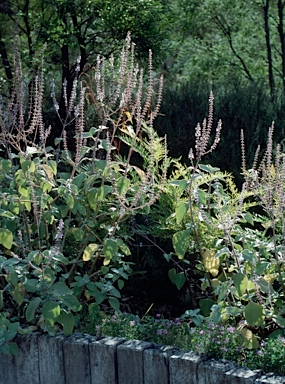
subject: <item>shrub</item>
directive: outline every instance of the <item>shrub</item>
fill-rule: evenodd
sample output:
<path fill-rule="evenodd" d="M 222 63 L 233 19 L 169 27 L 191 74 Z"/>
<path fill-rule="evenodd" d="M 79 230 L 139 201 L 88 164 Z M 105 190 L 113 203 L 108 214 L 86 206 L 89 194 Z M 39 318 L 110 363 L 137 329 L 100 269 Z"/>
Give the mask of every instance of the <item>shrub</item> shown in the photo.
<path fill-rule="evenodd" d="M 76 76 L 70 99 L 65 99 L 65 119 L 57 115 L 63 126 L 61 136 L 55 139 L 55 147 L 45 145 L 52 128 L 45 127 L 42 115 L 43 87 L 42 67 L 34 81 L 29 107 L 25 105 L 24 84 L 19 61 L 9 104 L 0 113 L 0 142 L 2 150 L 0 161 L 1 198 L 0 217 L 0 320 L 1 334 L 0 351 L 16 353 L 16 345 L 10 342 L 17 332 L 28 333 L 38 328 L 53 334 L 61 327 L 66 335 L 72 333 L 76 313 L 91 303 L 102 304 L 106 299 L 115 310 L 119 309 L 120 290 L 132 272 L 128 258 L 130 251 L 128 244 L 132 216 L 138 212 L 144 212 L 158 197 L 165 181 L 167 168 L 166 150 L 164 140 L 158 137 L 153 128 L 153 122 L 159 110 L 162 80 L 156 106 L 152 106 L 153 87 L 151 53 L 149 63 L 148 85 L 145 96 L 143 90 L 143 73 L 134 62 L 134 46 L 128 36 L 121 55 L 121 63 L 118 69 L 114 67 L 113 58 L 107 63 L 104 58 L 98 57 L 96 68 L 81 82 Z M 85 99 L 96 109 L 101 122 L 99 126 L 85 130 Z M 69 150 L 70 135 L 74 127 L 75 136 L 74 153 Z M 120 142 L 127 144 L 125 155 L 120 154 Z M 54 90 L 52 95 L 57 114 L 59 110 Z M 139 164 L 133 160 L 134 154 L 139 156 Z"/>

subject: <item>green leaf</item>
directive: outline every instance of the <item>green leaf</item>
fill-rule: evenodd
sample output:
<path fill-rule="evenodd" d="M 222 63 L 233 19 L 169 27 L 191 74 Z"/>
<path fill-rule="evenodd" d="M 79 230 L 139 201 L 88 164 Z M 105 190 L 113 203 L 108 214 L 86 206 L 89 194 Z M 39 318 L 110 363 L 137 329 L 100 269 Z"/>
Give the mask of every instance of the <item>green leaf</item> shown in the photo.
<path fill-rule="evenodd" d="M 206 272 L 210 272 L 215 278 L 218 275 L 219 271 L 220 263 L 220 259 L 215 257 L 215 252 L 214 250 L 206 249 L 203 253 L 203 263 Z"/>
<path fill-rule="evenodd" d="M 2 311 L 4 305 L 3 300 L 3 290 L 0 290 L 0 311 Z"/>
<path fill-rule="evenodd" d="M 0 244 L 2 244 L 5 248 L 10 249 L 11 249 L 13 241 L 13 235 L 11 231 L 5 228 L 0 228 Z"/>
<path fill-rule="evenodd" d="M 247 276 L 242 273 L 238 273 L 234 275 L 233 276 L 234 285 L 235 285 L 239 298 L 240 296 L 241 298 L 246 291 L 248 283 L 248 279 Z"/>
<path fill-rule="evenodd" d="M 176 268 L 173 268 L 169 270 L 168 275 L 171 282 L 176 285 L 177 289 L 179 289 L 180 290 L 182 288 L 186 281 L 186 278 L 184 272 L 181 272 L 177 273 L 175 269 Z"/>
<path fill-rule="evenodd" d="M 95 210 L 97 207 L 98 203 L 102 202 L 107 195 L 108 194 L 112 191 L 112 187 L 107 185 L 104 185 L 104 186 L 93 188 L 88 192 L 87 197 L 91 208 Z"/>
<path fill-rule="evenodd" d="M 257 283 L 260 288 L 262 292 L 272 296 L 272 295 L 276 294 L 276 292 L 273 288 L 271 284 L 266 280 L 263 278 L 261 277 L 257 279 Z"/>
<path fill-rule="evenodd" d="M 215 304 L 215 301 L 211 299 L 207 298 L 205 299 L 200 299 L 199 302 L 199 307 L 201 308 L 202 314 L 206 317 L 210 316 L 212 306 Z"/>
<path fill-rule="evenodd" d="M 50 326 L 53 326 L 54 324 L 57 320 L 60 314 L 60 306 L 55 302 L 49 301 L 45 303 L 42 308 L 42 313 L 45 320 Z"/>
<path fill-rule="evenodd" d="M 30 160 L 26 160 L 22 162 L 21 166 L 23 171 L 26 173 L 29 171 L 30 173 L 34 173 L 36 169 L 36 167 L 34 162 Z"/>
<path fill-rule="evenodd" d="M 190 231 L 187 229 L 182 231 L 176 232 L 173 236 L 172 241 L 174 249 L 176 254 L 179 259 L 183 259 L 186 252 L 190 244 L 190 239 L 189 237 Z"/>
<path fill-rule="evenodd" d="M 232 315 L 233 316 L 237 316 L 241 314 L 242 310 L 240 308 L 234 307 L 226 307 L 224 310 L 226 314 Z"/>
<path fill-rule="evenodd" d="M 13 296 L 18 305 L 20 305 L 22 304 L 24 299 L 25 293 L 24 285 L 22 283 L 18 283 L 16 286 L 14 291 L 13 292 Z"/>
<path fill-rule="evenodd" d="M 250 330 L 246 328 L 242 328 L 242 329 L 237 331 L 240 336 L 240 339 L 242 343 L 246 348 L 251 349 L 256 349 L 259 347 L 259 343 L 256 337 Z"/>
<path fill-rule="evenodd" d="M 116 185 L 117 183 L 117 187 L 119 194 L 120 198 L 121 197 L 125 195 L 131 183 L 129 179 L 125 177 L 122 177 L 118 179 Z"/>
<path fill-rule="evenodd" d="M 221 170 L 218 168 L 210 166 L 212 165 L 206 164 L 208 165 L 199 164 L 199 168 L 204 171 L 208 173 L 212 174 L 219 171 Z"/>
<path fill-rule="evenodd" d="M 74 207 L 74 198 L 71 194 L 67 194 L 65 198 L 67 206 L 71 209 Z"/>
<path fill-rule="evenodd" d="M 83 183 L 86 178 L 86 174 L 84 173 L 79 174 L 78 176 L 74 177 L 73 181 L 71 182 L 74 184 L 79 188 L 81 187 Z"/>
<path fill-rule="evenodd" d="M 10 282 L 15 288 L 18 283 L 18 275 L 14 270 L 11 274 L 10 272 L 6 277 L 7 282 Z"/>
<path fill-rule="evenodd" d="M 57 320 L 63 327 L 63 331 L 65 336 L 68 336 L 72 334 L 73 333 L 74 323 L 74 315 L 73 317 L 72 313 L 68 312 L 63 309 L 61 309 L 60 314 Z"/>
<path fill-rule="evenodd" d="M 243 258 L 247 261 L 250 261 L 251 262 L 256 260 L 256 256 L 254 251 L 253 253 L 253 251 L 248 249 L 244 249 L 242 252 L 242 254 Z"/>
<path fill-rule="evenodd" d="M 280 327 L 284 328 L 285 326 L 285 320 L 282 316 L 278 315 L 273 315 L 273 317 L 272 318 L 275 323 Z"/>
<path fill-rule="evenodd" d="M 8 211 L 1 209 L 0 210 L 0 216 L 5 217 L 10 219 L 14 219 L 15 217 L 15 215 L 9 211 Z"/>
<path fill-rule="evenodd" d="M 131 255 L 131 252 L 129 248 L 122 240 L 123 239 L 116 239 L 116 241 L 118 245 L 120 250 L 127 256 Z"/>
<path fill-rule="evenodd" d="M 174 278 L 174 283 L 179 291 L 182 288 L 186 281 L 186 278 L 184 272 L 179 272 L 178 274 L 177 272 Z"/>
<path fill-rule="evenodd" d="M 252 216 L 249 212 L 246 212 L 243 216 L 246 221 L 253 226 L 254 224 L 254 222 Z"/>
<path fill-rule="evenodd" d="M 232 284 L 232 282 L 230 281 L 224 281 L 219 288 L 219 293 L 217 301 L 218 303 L 222 302 L 227 295 L 230 287 Z"/>
<path fill-rule="evenodd" d="M 55 297 L 61 297 L 72 294 L 72 292 L 67 286 L 64 282 L 56 282 L 52 287 L 52 295 Z"/>
<path fill-rule="evenodd" d="M 26 310 L 25 317 L 27 322 L 31 322 L 33 320 L 35 316 L 35 312 L 38 308 L 41 302 L 42 301 L 40 297 L 37 297 L 31 301 L 28 306 Z"/>
<path fill-rule="evenodd" d="M 110 304 L 115 311 L 119 311 L 120 305 L 119 301 L 118 299 L 114 297 L 110 297 L 108 301 L 109 301 Z"/>
<path fill-rule="evenodd" d="M 85 248 L 83 255 L 83 261 L 89 261 L 97 250 L 98 250 L 99 247 L 98 244 L 92 244 L 94 243 L 90 244 Z"/>
<path fill-rule="evenodd" d="M 2 159 L 1 160 L 1 165 L 3 169 L 6 172 L 4 173 L 8 173 L 11 170 L 12 166 L 12 162 L 10 160 Z"/>
<path fill-rule="evenodd" d="M 254 327 L 256 326 L 258 327 L 263 325 L 264 323 L 264 313 L 262 305 L 253 302 L 249 302 L 246 306 L 244 310 L 245 319 L 249 325 Z"/>
<path fill-rule="evenodd" d="M 178 186 L 181 193 L 186 189 L 190 182 L 184 179 L 180 179 L 182 180 L 175 180 L 170 182 L 170 184 L 174 186 Z"/>
<path fill-rule="evenodd" d="M 67 295 L 62 298 L 62 303 L 66 305 L 69 309 L 75 312 L 81 311 L 82 307 L 80 303 L 77 298 L 73 295 Z"/>
<path fill-rule="evenodd" d="M 225 247 L 221 249 L 216 253 L 215 257 L 218 258 L 222 257 L 220 256 L 228 255 L 229 253 L 229 249 L 226 247 Z"/>
<path fill-rule="evenodd" d="M 54 160 L 50 160 L 49 159 L 48 164 L 50 167 L 54 175 L 58 174 L 57 173 L 57 164 Z"/>
<path fill-rule="evenodd" d="M 69 263 L 69 260 L 60 252 L 55 253 L 55 255 L 52 251 L 52 259 L 57 261 L 60 262 L 60 263 L 65 265 Z"/>
<path fill-rule="evenodd" d="M 107 260 L 111 260 L 113 256 L 115 256 L 118 251 L 118 247 L 117 242 L 111 239 L 105 239 L 103 246 L 103 249 L 105 257 Z"/>
<path fill-rule="evenodd" d="M 189 202 L 180 201 L 176 207 L 175 211 L 176 219 L 177 224 L 180 224 L 187 212 L 189 208 Z"/>

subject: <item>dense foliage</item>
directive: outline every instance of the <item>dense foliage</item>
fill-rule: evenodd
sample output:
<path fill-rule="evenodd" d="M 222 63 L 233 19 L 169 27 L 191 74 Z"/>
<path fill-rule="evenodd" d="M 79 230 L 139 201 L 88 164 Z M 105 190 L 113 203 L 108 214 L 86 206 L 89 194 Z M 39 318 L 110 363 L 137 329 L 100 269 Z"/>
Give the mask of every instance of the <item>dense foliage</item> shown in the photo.
<path fill-rule="evenodd" d="M 248 88 L 239 104 L 234 96 L 229 97 L 222 108 L 228 125 L 236 118 L 235 133 L 239 132 L 239 139 L 233 137 L 214 115 L 214 96 L 210 91 L 208 119 L 200 118 L 208 103 L 202 92 L 195 91 L 195 99 L 191 100 L 196 120 L 188 129 L 193 138 L 187 143 L 183 117 L 188 125 L 187 106 L 181 107 L 180 120 L 175 118 L 168 129 L 158 128 L 159 133 L 178 129 L 171 139 L 176 146 L 172 157 L 168 159 L 166 139 L 158 135 L 153 126 L 154 119 L 158 116 L 162 99 L 162 78 L 153 74 L 151 51 L 149 57 L 147 74 L 135 63 L 135 46 L 128 36 L 122 49 L 119 65 L 114 65 L 114 56 L 102 49 L 110 58 L 98 56 L 84 72 L 88 51 L 76 24 L 80 15 L 86 45 L 90 36 L 102 37 L 87 14 L 75 11 L 75 3 L 63 2 L 52 4 L 64 8 L 55 15 L 63 19 L 50 23 L 60 29 L 53 36 L 63 39 L 45 48 L 49 59 L 54 48 L 61 47 L 61 73 L 55 72 L 54 80 L 50 83 L 51 103 L 44 93 L 45 69 L 38 45 L 30 39 L 29 18 L 35 17 L 38 5 L 50 5 L 34 2 L 34 13 L 17 12 L 22 19 L 12 67 L 5 58 L 6 44 L 1 44 L 5 75 L 11 80 L 1 104 L 0 123 L 1 156 L 0 161 L 0 350 L 5 353 L 17 353 L 17 347 L 12 341 L 16 333 L 28 333 L 39 329 L 54 334 L 61 328 L 67 336 L 76 328 L 80 314 L 92 313 L 104 304 L 119 312 L 121 291 L 134 270 L 139 269 L 132 254 L 137 240 L 151 243 L 168 264 L 168 278 L 184 296 L 186 310 L 182 319 L 205 330 L 210 325 L 230 324 L 246 349 L 258 349 L 262 338 L 278 333 L 285 325 L 285 242 L 285 189 L 285 161 L 281 145 L 274 146 L 274 123 L 256 129 L 261 113 L 268 119 L 271 109 L 278 116 L 275 88 L 271 87 L 270 92 L 259 92 L 256 83 Z M 111 52 L 119 41 L 113 37 L 125 33 L 115 19 L 120 7 L 111 7 L 115 14 L 110 13 L 110 2 L 104 2 L 107 8 L 110 43 Z M 241 163 L 233 170 L 240 175 L 237 184 L 224 157 L 228 155 L 224 147 Z M 80 46 L 81 60 L 73 57 L 74 65 L 69 65 L 71 43 Z M 16 12 L 8 1 L 0 17 L 14 18 Z M 29 46 L 22 65 L 18 48 L 25 38 Z M 203 10 L 213 16 L 218 2 L 206 1 Z M 170 91 L 182 93 L 182 101 L 174 97 L 178 106 L 186 99 L 187 85 Z M 141 32 L 132 14 L 123 13 L 122 17 Z M 139 20 L 155 21 L 148 14 L 153 10 L 146 7 Z M 249 71 L 230 44 L 231 50 L 249 78 Z M 217 103 L 222 106 L 227 89 L 223 85 Z M 185 142 L 189 145 L 182 161 L 177 157 L 181 147 L 185 152 Z M 151 2 L 157 12 L 161 11 L 160 2 Z M 256 114 L 255 124 L 248 125 L 252 114 Z M 229 39 L 220 19 L 214 18 Z M 156 37 L 154 33 L 144 35 L 145 39 Z M 222 144 L 220 160 L 215 155 Z M 48 14 L 53 21 L 54 13 L 49 9 Z M 58 77 L 63 81 L 58 92 Z M 102 20 L 103 8 L 97 6 Z M 235 110 L 242 109 L 238 120 Z M 158 240 L 165 240 L 165 250 Z M 71 26 L 75 35 L 66 31 Z M 163 112 L 171 114 L 172 110 L 166 108 Z M 229 10 L 224 17 L 233 17 Z M 39 21 L 38 30 L 42 33 L 42 25 Z M 249 160 L 246 155 L 248 146 L 250 150 Z M 282 140 L 282 130 L 276 136 Z M 97 2 L 88 2 L 96 8 Z M 130 11 L 132 5 L 126 2 Z"/>

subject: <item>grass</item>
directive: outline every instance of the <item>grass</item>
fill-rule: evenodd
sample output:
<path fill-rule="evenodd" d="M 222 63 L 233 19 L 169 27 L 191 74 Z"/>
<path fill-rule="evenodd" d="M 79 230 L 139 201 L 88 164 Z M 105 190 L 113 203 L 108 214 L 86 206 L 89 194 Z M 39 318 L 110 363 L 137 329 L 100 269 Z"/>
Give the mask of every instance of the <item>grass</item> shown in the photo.
<path fill-rule="evenodd" d="M 135 339 L 153 342 L 158 344 L 169 345 L 185 350 L 189 350 L 205 354 L 209 357 L 234 361 L 240 366 L 252 369 L 260 369 L 265 373 L 271 372 L 281 376 L 285 375 L 285 336 L 283 330 L 276 332 L 273 337 L 263 340 L 259 340 L 259 346 L 255 349 L 248 349 L 244 344 L 236 327 L 229 325 L 214 325 L 210 322 L 204 329 L 190 326 L 188 322 L 181 318 L 177 318 L 173 320 L 165 319 L 159 313 L 154 317 L 146 315 L 141 317 L 132 314 L 119 312 L 111 314 L 106 314 L 96 309 L 91 314 L 86 317 L 81 331 L 100 337 L 105 336 L 122 337 L 128 340 Z"/>

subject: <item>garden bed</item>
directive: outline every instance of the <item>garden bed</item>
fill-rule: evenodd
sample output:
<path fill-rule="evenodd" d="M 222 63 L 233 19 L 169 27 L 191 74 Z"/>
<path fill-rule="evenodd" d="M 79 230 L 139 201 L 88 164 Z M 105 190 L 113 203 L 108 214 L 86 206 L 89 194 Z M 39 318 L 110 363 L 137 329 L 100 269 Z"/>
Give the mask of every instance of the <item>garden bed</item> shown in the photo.
<path fill-rule="evenodd" d="M 54 337 L 40 334 L 32 334 L 32 335 L 17 337 L 17 342 L 20 348 L 20 356 L 1 355 L 0 364 L 0 384 L 48 384 L 52 383 L 61 384 L 172 384 L 217 384 L 221 383 L 238 384 L 249 383 L 278 384 L 285 383 L 285 378 L 275 376 L 271 374 L 262 375 L 262 371 L 240 368 L 233 362 L 211 359 L 193 352 L 186 352 L 170 346 L 161 346 L 148 342 L 134 341 L 127 341 L 122 338 L 113 338 L 109 337 L 99 338 L 84 334 L 77 334 L 67 337 L 60 335 Z"/>

